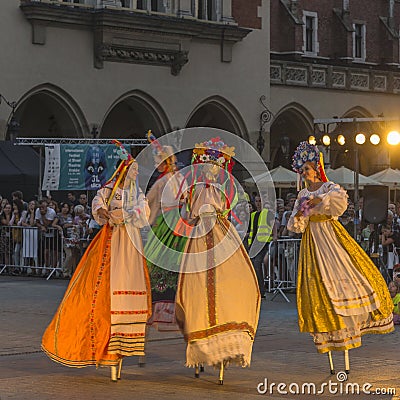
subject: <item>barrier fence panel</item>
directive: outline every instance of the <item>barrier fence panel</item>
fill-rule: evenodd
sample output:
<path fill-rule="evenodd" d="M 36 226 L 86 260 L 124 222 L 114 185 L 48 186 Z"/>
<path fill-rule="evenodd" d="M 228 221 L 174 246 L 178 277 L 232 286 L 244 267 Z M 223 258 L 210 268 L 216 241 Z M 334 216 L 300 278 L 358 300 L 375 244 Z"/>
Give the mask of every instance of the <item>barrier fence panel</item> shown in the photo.
<path fill-rule="evenodd" d="M 264 272 L 267 271 L 267 274 L 264 273 L 264 280 L 268 292 L 273 294 L 272 301 L 280 293 L 288 303 L 290 301 L 284 292 L 290 290 L 296 290 L 297 274 L 297 269 L 299 254 L 299 250 L 301 239 L 287 239 L 280 239 L 270 243 L 268 253 L 268 265 L 264 267 Z"/>
<path fill-rule="evenodd" d="M 7 273 L 14 275 L 27 274 L 34 274 L 44 276 L 48 279 L 54 274 L 56 275 L 63 273 L 64 251 L 64 239 L 62 234 L 58 229 L 50 227 L 43 232 L 36 227 L 8 226 L 0 226 L 0 274 Z"/>

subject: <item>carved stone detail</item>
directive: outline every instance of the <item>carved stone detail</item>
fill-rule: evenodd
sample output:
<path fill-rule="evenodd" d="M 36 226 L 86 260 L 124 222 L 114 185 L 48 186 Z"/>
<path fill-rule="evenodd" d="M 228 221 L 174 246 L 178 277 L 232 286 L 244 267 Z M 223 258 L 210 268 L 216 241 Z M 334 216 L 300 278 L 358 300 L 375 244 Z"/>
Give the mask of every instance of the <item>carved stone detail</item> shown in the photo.
<path fill-rule="evenodd" d="M 272 80 L 281 82 L 282 78 L 282 70 L 281 66 L 273 65 L 271 65 L 270 68 L 270 79 Z"/>
<path fill-rule="evenodd" d="M 346 85 L 346 75 L 344 72 L 340 72 L 334 71 L 332 74 L 332 86 L 338 88 L 344 88 Z"/>
<path fill-rule="evenodd" d="M 171 67 L 171 73 L 174 75 L 178 75 L 183 66 L 188 62 L 188 51 L 169 51 L 154 49 L 151 50 L 142 48 L 125 48 L 121 46 L 104 45 L 97 48 L 96 57 L 99 61 L 108 61 L 155 65 L 167 65 Z"/>
<path fill-rule="evenodd" d="M 373 84 L 374 90 L 382 91 L 386 91 L 387 87 L 387 77 L 385 76 L 381 76 L 375 75 L 374 77 Z"/>
<path fill-rule="evenodd" d="M 394 92 L 398 93 L 399 91 L 400 93 L 400 77 L 394 77 L 393 82 L 393 88 Z"/>
<path fill-rule="evenodd" d="M 296 83 L 307 84 L 307 70 L 304 68 L 292 68 L 290 67 L 286 69 L 286 82 L 291 82 Z"/>
<path fill-rule="evenodd" d="M 350 77 L 350 83 L 352 88 L 362 89 L 367 90 L 369 89 L 369 75 L 365 74 L 357 73 L 352 73 Z"/>
<path fill-rule="evenodd" d="M 325 86 L 326 84 L 326 72 L 325 70 L 313 69 L 311 72 L 311 80 L 313 85 L 316 86 Z"/>

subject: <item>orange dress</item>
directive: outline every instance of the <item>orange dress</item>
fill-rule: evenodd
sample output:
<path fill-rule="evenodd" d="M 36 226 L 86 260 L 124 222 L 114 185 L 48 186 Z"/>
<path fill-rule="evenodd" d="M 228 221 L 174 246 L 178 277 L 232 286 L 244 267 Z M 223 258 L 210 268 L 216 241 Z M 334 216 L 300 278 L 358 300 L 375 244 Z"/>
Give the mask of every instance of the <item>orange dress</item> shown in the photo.
<path fill-rule="evenodd" d="M 73 276 L 56 313 L 44 334 L 42 340 L 42 349 L 52 360 L 71 367 L 83 367 L 91 365 L 116 365 L 122 356 L 144 355 L 145 333 L 146 322 L 151 314 L 151 293 L 147 269 L 143 254 L 139 228 L 144 225 L 149 214 L 147 202 L 142 193 L 130 204 L 134 207 L 131 211 L 129 219 L 125 219 L 122 210 L 122 199 L 124 191 L 118 188 L 108 207 L 107 202 L 113 188 L 106 187 L 99 190 L 92 204 L 93 216 L 100 225 L 104 225 L 84 254 Z M 107 222 L 98 217 L 98 209 L 109 207 L 110 218 Z"/>

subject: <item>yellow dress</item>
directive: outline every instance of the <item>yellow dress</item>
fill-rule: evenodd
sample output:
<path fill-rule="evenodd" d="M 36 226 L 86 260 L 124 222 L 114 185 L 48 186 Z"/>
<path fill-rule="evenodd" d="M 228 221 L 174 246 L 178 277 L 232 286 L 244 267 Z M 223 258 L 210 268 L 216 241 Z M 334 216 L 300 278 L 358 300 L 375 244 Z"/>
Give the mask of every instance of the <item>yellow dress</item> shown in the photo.
<path fill-rule="evenodd" d="M 176 318 L 187 342 L 186 365 L 190 367 L 200 364 L 217 365 L 223 362 L 233 362 L 245 367 L 250 365 L 252 348 L 259 318 L 260 296 L 256 276 L 250 260 L 235 229 L 223 214 L 224 202 L 221 198 L 221 192 L 211 185 L 197 184 L 191 203 L 189 219 L 195 222 L 195 226 L 187 242 L 183 255 L 176 297 Z"/>
<path fill-rule="evenodd" d="M 327 181 L 315 193 L 304 189 L 299 193 L 292 215 L 288 223 L 288 229 L 297 233 L 303 233 L 298 266 L 297 291 L 298 324 L 301 332 L 310 332 L 318 351 L 322 353 L 333 350 L 345 350 L 361 346 L 361 335 L 368 333 L 387 333 L 393 331 L 392 313 L 393 305 L 383 277 L 366 253 L 351 237 L 337 219 L 347 209 L 347 194 L 340 186 Z M 300 208 L 300 199 L 304 197 L 319 197 L 322 201 L 312 209 L 308 217 L 294 217 Z"/>
<path fill-rule="evenodd" d="M 104 225 L 84 254 L 73 276 L 55 315 L 44 333 L 42 340 L 42 350 L 53 360 L 70 367 L 83 367 L 91 365 L 116 365 L 122 356 L 143 355 L 144 351 L 146 321 L 151 314 L 151 294 L 149 280 L 141 242 L 139 227 L 144 225 L 149 214 L 147 203 L 142 193 L 130 203 L 134 205 L 130 220 L 124 220 L 122 209 L 122 198 L 124 191 L 119 187 L 109 205 L 110 218 L 107 222 L 98 216 L 98 209 L 107 207 L 107 201 L 112 189 L 107 187 L 99 190 L 92 203 L 93 216 L 100 225 Z"/>

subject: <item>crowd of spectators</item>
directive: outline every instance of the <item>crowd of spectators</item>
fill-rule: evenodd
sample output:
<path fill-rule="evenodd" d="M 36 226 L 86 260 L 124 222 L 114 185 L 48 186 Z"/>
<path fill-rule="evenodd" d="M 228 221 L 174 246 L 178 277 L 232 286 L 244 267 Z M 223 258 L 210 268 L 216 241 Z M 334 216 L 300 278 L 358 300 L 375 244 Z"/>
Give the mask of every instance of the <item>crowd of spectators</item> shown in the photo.
<path fill-rule="evenodd" d="M 67 278 L 71 276 L 81 256 L 85 250 L 89 242 L 100 229 L 91 215 L 91 211 L 88 201 L 87 193 L 81 193 L 77 197 L 74 191 L 68 192 L 66 200 L 59 203 L 50 196 L 44 197 L 39 201 L 33 200 L 26 202 L 21 191 L 14 191 L 11 201 L 0 196 L 0 265 L 7 265 L 9 274 L 24 274 L 45 276 L 51 268 L 62 267 L 62 275 Z"/>

